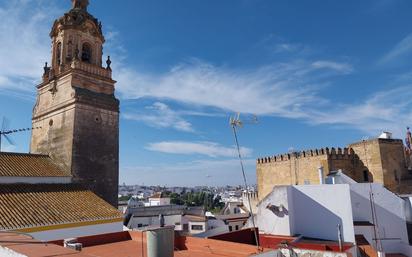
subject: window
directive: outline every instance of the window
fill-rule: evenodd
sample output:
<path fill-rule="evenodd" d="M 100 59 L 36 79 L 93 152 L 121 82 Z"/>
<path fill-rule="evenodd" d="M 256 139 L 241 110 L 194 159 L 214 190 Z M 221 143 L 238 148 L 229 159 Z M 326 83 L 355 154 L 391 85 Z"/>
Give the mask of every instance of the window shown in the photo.
<path fill-rule="evenodd" d="M 176 226 L 180 226 L 182 224 L 180 222 L 176 222 L 175 225 Z"/>
<path fill-rule="evenodd" d="M 364 182 L 369 182 L 369 174 L 368 170 L 364 170 L 363 173 L 363 178 Z"/>
<path fill-rule="evenodd" d="M 84 62 L 91 63 L 92 54 L 92 50 L 90 45 L 88 43 L 84 43 L 82 47 L 82 61 Z"/>
<path fill-rule="evenodd" d="M 235 227 L 236 232 L 237 231 L 239 230 L 239 226 L 237 224 Z"/>
<path fill-rule="evenodd" d="M 193 230 L 203 230 L 203 226 L 201 225 L 192 225 L 191 228 Z"/>
<path fill-rule="evenodd" d="M 138 228 L 139 228 L 143 227 L 143 224 L 138 224 Z"/>
<path fill-rule="evenodd" d="M 229 231 L 232 232 L 233 230 L 232 226 L 229 226 Z"/>
<path fill-rule="evenodd" d="M 57 45 L 56 52 L 56 60 L 58 65 L 62 64 L 61 63 L 61 59 L 62 45 L 60 41 Z"/>

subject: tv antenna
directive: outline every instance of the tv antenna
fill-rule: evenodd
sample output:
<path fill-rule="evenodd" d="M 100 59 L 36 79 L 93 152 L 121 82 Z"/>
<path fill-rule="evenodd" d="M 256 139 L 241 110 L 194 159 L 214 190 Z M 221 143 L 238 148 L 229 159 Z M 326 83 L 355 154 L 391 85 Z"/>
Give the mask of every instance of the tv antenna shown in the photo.
<path fill-rule="evenodd" d="M 31 131 L 36 129 L 40 129 L 41 127 L 24 128 L 11 130 L 8 129 L 9 124 L 9 120 L 7 118 L 3 117 L 2 126 L 0 132 L 0 152 L 2 152 L 2 138 L 4 137 L 7 142 L 11 145 L 15 145 L 14 141 L 10 138 L 10 135 L 13 134 L 27 131 Z"/>
<path fill-rule="evenodd" d="M 237 113 L 235 116 L 230 118 L 230 125 L 232 128 L 233 133 L 237 149 L 238 157 L 240 162 L 242 174 L 248 202 L 254 233 L 254 235 L 257 247 L 260 252 L 260 247 L 257 233 L 256 228 L 254 216 L 249 192 L 249 188 L 245 172 L 244 164 L 243 161 L 239 142 L 237 134 L 237 128 L 242 128 L 244 124 L 254 124 L 258 123 L 257 116 L 253 115 L 252 119 L 248 121 L 244 122 L 240 119 L 240 113 Z"/>

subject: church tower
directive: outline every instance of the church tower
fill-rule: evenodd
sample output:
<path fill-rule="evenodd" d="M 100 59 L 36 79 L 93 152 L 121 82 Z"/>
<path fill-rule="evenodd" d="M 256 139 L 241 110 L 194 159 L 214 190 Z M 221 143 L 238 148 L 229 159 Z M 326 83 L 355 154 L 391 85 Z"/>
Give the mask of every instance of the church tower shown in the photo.
<path fill-rule="evenodd" d="M 58 162 L 62 168 L 69 170 L 73 176 L 73 182 L 83 184 L 112 205 L 117 207 L 119 162 L 119 103 L 114 94 L 116 82 L 112 79 L 111 62 L 109 56 L 103 68 L 102 62 L 104 38 L 101 23 L 87 11 L 89 0 L 72 0 L 72 9 L 54 22 L 50 35 L 52 42 L 52 55 L 51 66 L 45 65 L 42 81 L 37 87 L 37 100 L 33 110 L 32 126 L 42 128 L 32 132 L 31 144 L 31 153 L 48 155 Z"/>

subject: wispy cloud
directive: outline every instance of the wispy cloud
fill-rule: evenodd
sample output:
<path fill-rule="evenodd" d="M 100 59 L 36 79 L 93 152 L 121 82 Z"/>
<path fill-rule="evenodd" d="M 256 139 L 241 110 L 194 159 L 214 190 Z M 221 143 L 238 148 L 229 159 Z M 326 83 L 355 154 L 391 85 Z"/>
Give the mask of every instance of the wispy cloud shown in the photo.
<path fill-rule="evenodd" d="M 159 102 L 155 102 L 153 105 L 146 107 L 144 111 L 140 112 L 129 112 L 123 115 L 123 117 L 130 120 L 140 121 L 150 126 L 158 128 L 173 128 L 180 131 L 189 132 L 194 132 L 194 130 L 191 123 L 187 121 L 177 112 L 173 110 L 167 105 L 163 103 Z"/>
<path fill-rule="evenodd" d="M 318 69 L 326 69 L 333 70 L 339 73 L 344 74 L 348 74 L 352 72 L 353 71 L 353 67 L 350 64 L 346 63 L 339 63 L 339 62 L 320 60 L 322 61 L 316 61 L 311 64 L 313 68 Z"/>
<path fill-rule="evenodd" d="M 324 111 L 315 111 L 311 116 L 310 122 L 317 124 L 341 125 L 347 127 L 353 127 L 363 131 L 370 135 L 376 135 L 385 130 L 393 132 L 399 136 L 403 134 L 407 125 L 412 121 L 412 96 L 411 85 L 398 87 L 385 91 L 378 92 L 359 103 L 355 104 L 339 105 Z"/>
<path fill-rule="evenodd" d="M 0 24 L 0 46 L 0 91 L 10 90 L 15 91 L 28 92 L 33 91 L 34 86 L 40 79 L 44 62 L 47 61 L 50 51 L 50 40 L 47 32 L 51 26 L 53 17 L 57 11 L 53 3 L 48 0 L 46 5 L 44 0 L 37 1 L 29 0 L 17 0 L 13 1 L 3 1 L 0 5 L 0 17 L 7 17 Z"/>
<path fill-rule="evenodd" d="M 314 67 L 310 62 L 300 61 L 274 64 L 250 70 L 239 70 L 220 67 L 198 60 L 180 64 L 164 74 L 141 73 L 125 67 L 119 67 L 115 77 L 119 80 L 118 89 L 122 97 L 128 99 L 137 99 L 147 97 L 159 99 L 167 99 L 196 106 L 207 106 L 233 112 L 251 113 L 261 115 L 275 115 L 285 117 L 298 117 L 303 115 L 305 111 L 302 107 L 321 100 L 316 96 L 317 89 L 326 81 L 319 81 L 319 67 Z M 348 72 L 340 67 L 331 67 L 335 71 Z"/>
<path fill-rule="evenodd" d="M 165 153 L 175 154 L 194 155 L 205 155 L 211 157 L 236 157 L 236 147 L 226 147 L 214 142 L 198 142 L 176 141 L 165 141 L 161 142 L 151 143 L 145 147 L 147 150 Z M 246 158 L 252 154 L 252 149 L 244 147 L 241 148 L 241 152 Z"/>
<path fill-rule="evenodd" d="M 387 53 L 383 56 L 379 62 L 380 65 L 384 64 L 391 63 L 397 60 L 405 58 L 410 57 L 410 56 L 412 52 L 412 34 L 410 34 L 407 36 L 397 44 Z"/>

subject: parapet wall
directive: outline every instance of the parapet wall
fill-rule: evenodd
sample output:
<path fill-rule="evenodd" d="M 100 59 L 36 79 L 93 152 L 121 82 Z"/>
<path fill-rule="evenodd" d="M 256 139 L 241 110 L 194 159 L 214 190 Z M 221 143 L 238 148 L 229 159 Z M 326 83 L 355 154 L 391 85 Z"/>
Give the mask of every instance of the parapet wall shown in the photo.
<path fill-rule="evenodd" d="M 352 148 L 322 148 L 320 149 L 309 150 L 298 152 L 292 153 L 266 157 L 257 159 L 257 164 L 264 164 L 268 163 L 277 162 L 289 161 L 292 159 L 298 159 L 311 157 L 318 156 L 327 155 L 331 159 L 353 159 L 357 158 L 357 157 Z"/>

